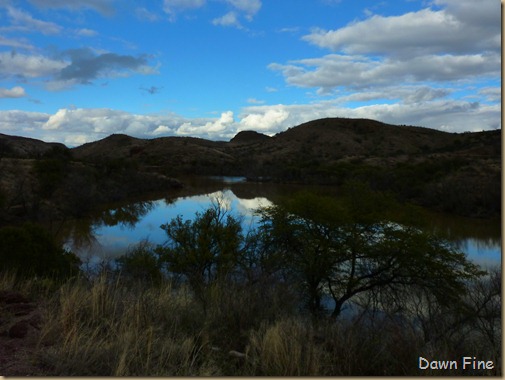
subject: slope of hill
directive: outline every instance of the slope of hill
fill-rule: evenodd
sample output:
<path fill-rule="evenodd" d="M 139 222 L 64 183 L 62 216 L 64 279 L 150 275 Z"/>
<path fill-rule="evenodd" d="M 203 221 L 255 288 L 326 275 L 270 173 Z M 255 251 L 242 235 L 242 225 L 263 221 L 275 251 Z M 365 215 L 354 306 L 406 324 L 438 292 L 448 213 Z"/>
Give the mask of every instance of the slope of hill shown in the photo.
<path fill-rule="evenodd" d="M 48 143 L 35 139 L 16 136 L 11 136 L 3 134 L 0 134 L 0 158 L 4 156 L 22 158 L 37 158 L 54 149 L 67 150 L 66 146 L 60 143 Z"/>
<path fill-rule="evenodd" d="M 419 127 L 391 125 L 372 120 L 360 119 L 328 118 L 305 123 L 271 137 L 252 131 L 239 132 L 230 142 L 219 142 L 187 137 L 166 137 L 146 140 L 123 135 L 115 135 L 68 150 L 61 144 L 48 144 L 35 140 L 0 135 L 0 147 L 11 146 L 0 157 L 53 157 L 51 162 L 34 165 L 39 170 L 29 178 L 44 175 L 53 181 L 57 176 L 47 174 L 58 161 L 73 161 L 62 164 L 69 172 L 61 176 L 67 179 L 66 187 L 81 189 L 68 182 L 73 173 L 82 173 L 73 180 L 89 183 L 91 187 L 109 189 L 96 197 L 104 200 L 121 197 L 114 188 L 122 188 L 124 194 L 156 189 L 157 184 L 166 184 L 168 178 L 186 175 L 235 175 L 271 181 L 339 185 L 349 180 L 367 181 L 374 189 L 392 191 L 400 199 L 446 211 L 471 216 L 484 216 L 501 215 L 501 130 L 483 132 L 455 134 Z M 15 189 L 12 183 L 3 185 L 0 177 L 0 189 Z M 7 166 L 14 174 L 16 165 L 13 160 Z M 98 192 L 89 188 L 88 199 Z M 25 162 L 21 166 L 25 172 L 29 165 Z M 144 181 L 151 181 L 153 186 L 145 186 Z M 66 154 L 55 155 L 54 151 L 62 151 Z"/>

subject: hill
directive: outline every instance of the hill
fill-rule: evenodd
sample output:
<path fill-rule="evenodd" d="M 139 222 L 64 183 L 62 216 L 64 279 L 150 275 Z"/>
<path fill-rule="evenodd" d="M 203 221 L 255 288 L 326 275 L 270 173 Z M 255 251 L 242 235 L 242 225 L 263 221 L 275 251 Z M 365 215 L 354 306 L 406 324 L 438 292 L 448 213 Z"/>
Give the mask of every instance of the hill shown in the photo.
<path fill-rule="evenodd" d="M 16 136 L 12 136 L 3 134 L 0 134 L 0 158 L 6 156 L 20 158 L 38 158 L 54 149 L 67 150 L 66 146 L 60 143 L 47 143 L 43 141 L 35 139 Z"/>
<path fill-rule="evenodd" d="M 16 166 L 23 167 L 28 179 L 43 175 L 56 182 L 54 173 L 60 173 L 65 180 L 58 186 L 80 190 L 89 187 L 86 197 L 88 203 L 96 198 L 101 200 L 118 199 L 126 195 L 151 190 L 167 183 L 167 179 L 190 175 L 215 175 L 244 176 L 252 180 L 334 185 L 339 186 L 349 180 L 367 181 L 373 189 L 393 192 L 399 199 L 462 215 L 487 217 L 501 215 L 501 130 L 459 134 L 412 126 L 397 126 L 366 119 L 327 118 L 304 123 L 271 137 L 252 131 L 242 131 L 228 142 L 186 137 L 166 137 L 151 139 L 139 139 L 124 135 L 115 135 L 68 150 L 61 144 L 49 144 L 36 140 L 1 135 L 0 146 L 11 146 L 3 151 L 3 159 L 5 178 L 11 178 L 11 184 L 0 183 L 0 189 L 16 193 L 12 180 L 16 173 Z M 41 171 L 41 163 L 35 164 L 38 172 L 29 169 L 33 163 L 11 161 L 21 157 L 43 160 L 47 168 Z M 66 172 L 54 171 L 48 176 L 56 162 L 64 162 Z M 77 186 L 75 181 L 89 185 Z"/>
<path fill-rule="evenodd" d="M 258 142 L 264 142 L 270 138 L 269 136 L 259 133 L 255 131 L 240 131 L 235 137 L 230 140 L 230 143 L 235 144 L 248 144 Z"/>

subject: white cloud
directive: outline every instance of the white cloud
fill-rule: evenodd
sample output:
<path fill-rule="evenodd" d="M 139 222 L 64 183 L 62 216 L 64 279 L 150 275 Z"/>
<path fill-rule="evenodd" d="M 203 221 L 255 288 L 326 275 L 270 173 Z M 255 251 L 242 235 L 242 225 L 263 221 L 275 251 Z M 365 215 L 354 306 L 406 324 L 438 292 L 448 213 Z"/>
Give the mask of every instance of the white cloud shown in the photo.
<path fill-rule="evenodd" d="M 166 135 L 172 133 L 172 129 L 170 127 L 163 125 L 161 125 L 153 131 L 152 134 L 156 136 L 159 135 Z"/>
<path fill-rule="evenodd" d="M 265 133 L 270 135 L 285 129 L 285 122 L 290 115 L 285 106 L 279 105 L 271 107 L 269 106 L 254 108 L 248 108 L 249 112 L 242 117 L 238 131 L 245 130 L 253 130 Z"/>
<path fill-rule="evenodd" d="M 163 0 L 163 11 L 169 15 L 171 21 L 174 21 L 177 13 L 188 10 L 200 8 L 204 6 L 207 0 Z"/>
<path fill-rule="evenodd" d="M 10 89 L 0 87 L 0 98 L 18 98 L 26 96 L 25 90 L 24 88 L 19 86 L 16 86 Z"/>
<path fill-rule="evenodd" d="M 350 102 L 360 102 L 392 100 L 402 102 L 406 104 L 430 101 L 448 96 L 453 90 L 442 88 L 433 88 L 426 86 L 387 86 L 377 90 L 356 92 L 349 95 L 342 95 L 337 98 L 338 103 L 342 104 Z"/>
<path fill-rule="evenodd" d="M 23 131 L 36 131 L 34 136 L 31 132 L 24 134 L 26 137 L 39 138 L 40 134 L 38 133 L 41 129 L 42 125 L 47 121 L 50 116 L 49 114 L 36 112 L 29 112 L 17 110 L 9 110 L 5 111 L 0 111 L 0 133 L 15 135 L 23 135 Z"/>
<path fill-rule="evenodd" d="M 0 37 L 0 46 L 8 46 L 14 48 L 18 48 L 30 50 L 34 49 L 34 46 L 32 45 L 24 39 L 16 39 L 8 38 L 1 36 Z M 1 32 L 1 27 L 0 30 Z"/>
<path fill-rule="evenodd" d="M 141 7 L 140 7 L 135 10 L 135 13 L 138 19 L 144 21 L 154 22 L 159 20 L 160 16 L 156 13 L 150 11 L 145 8 Z"/>
<path fill-rule="evenodd" d="M 36 54 L 32 55 L 10 52 L 0 52 L 0 75 L 9 77 L 16 76 L 23 78 L 35 78 L 55 75 L 60 70 L 69 64 L 64 61 L 50 58 Z"/>
<path fill-rule="evenodd" d="M 58 25 L 54 23 L 35 19 L 29 14 L 11 6 L 7 6 L 7 12 L 12 22 L 17 29 L 31 31 L 35 31 L 41 33 L 45 35 L 55 34 L 59 34 L 61 32 L 62 28 Z"/>
<path fill-rule="evenodd" d="M 479 95 L 484 95 L 487 101 L 490 102 L 500 102 L 502 96 L 501 89 L 496 87 L 487 87 L 478 91 Z"/>
<path fill-rule="evenodd" d="M 246 215 L 252 211 L 258 210 L 261 207 L 269 207 L 273 205 L 271 201 L 264 197 L 257 197 L 249 199 L 240 198 L 234 197 L 237 202 L 238 202 L 237 207 L 237 211 L 243 215 Z"/>
<path fill-rule="evenodd" d="M 491 105 L 484 105 L 474 102 L 459 100 L 439 99 L 417 103 L 376 104 L 352 108 L 345 107 L 341 105 L 340 99 L 336 99 L 301 105 L 284 105 L 245 107 L 239 129 L 252 129 L 268 134 L 276 133 L 297 125 L 316 119 L 330 117 L 365 118 L 378 120 L 387 123 L 399 125 L 403 124 L 427 127 L 434 129 L 439 129 L 443 128 L 447 131 L 453 132 L 476 131 L 501 128 L 501 108 L 499 104 Z M 283 115 L 277 122 L 270 123 L 270 128 L 266 128 L 265 122 L 269 120 L 276 120 L 275 115 Z M 247 128 L 241 128 L 247 123 Z"/>
<path fill-rule="evenodd" d="M 212 21 L 213 25 L 228 26 L 234 26 L 238 28 L 242 28 L 242 26 L 239 21 L 236 12 L 231 11 L 222 16 L 223 17 L 216 18 Z"/>
<path fill-rule="evenodd" d="M 293 60 L 286 63 L 271 63 L 269 68 L 282 74 L 288 85 L 306 88 L 317 88 L 317 95 L 348 94 L 339 97 L 340 101 L 351 101 L 385 99 L 398 101 L 401 110 L 408 104 L 418 104 L 449 96 L 451 92 L 440 88 L 458 88 L 468 96 L 474 93 L 478 102 L 496 100 L 497 96 L 490 97 L 483 93 L 478 94 L 478 89 L 488 85 L 489 81 L 499 83 L 501 63 L 500 48 L 500 6 L 495 0 L 435 0 L 425 9 L 396 16 L 374 15 L 362 21 L 353 22 L 344 27 L 332 30 L 316 29 L 302 39 L 310 43 L 335 52 L 318 57 Z"/>
<path fill-rule="evenodd" d="M 432 55 L 415 57 L 403 60 L 383 59 L 376 59 L 364 56 L 330 54 L 320 58 L 305 59 L 291 62 L 285 65 L 275 63 L 268 66 L 271 70 L 281 71 L 286 80 L 290 84 L 302 87 L 319 87 L 325 93 L 336 87 L 345 86 L 356 88 L 367 88 L 373 86 L 401 83 L 409 84 L 428 81 L 445 82 L 474 79 L 484 76 L 498 76 L 500 68 L 500 54 L 489 53 L 463 56 L 445 55 Z"/>
<path fill-rule="evenodd" d="M 79 36 L 86 37 L 93 37 L 99 34 L 98 33 L 98 32 L 94 30 L 85 28 L 80 29 L 76 30 L 76 34 Z"/>
<path fill-rule="evenodd" d="M 223 138 L 228 139 L 234 136 L 236 132 L 236 127 L 232 111 L 227 111 L 222 113 L 219 119 L 205 122 L 202 126 L 202 121 L 198 120 L 191 121 L 187 121 L 180 126 L 175 132 L 176 135 L 183 136 L 193 136 L 211 139 L 219 139 Z"/>
<path fill-rule="evenodd" d="M 247 101 L 247 103 L 252 104 L 264 104 L 265 102 L 266 101 L 255 99 L 257 98 L 248 98 Z"/>
<path fill-rule="evenodd" d="M 239 20 L 243 16 L 250 22 L 260 9 L 262 5 L 261 0 L 222 0 L 232 9 L 223 15 L 212 20 L 213 25 L 229 27 L 231 26 L 241 29 L 245 29 Z M 206 5 L 206 0 L 164 0 L 163 5 L 163 11 L 169 15 L 169 20 L 173 22 L 178 14 L 185 11 L 199 9 Z"/>
<path fill-rule="evenodd" d="M 36 6 L 40 8 L 64 8 L 73 11 L 77 11 L 83 9 L 91 9 L 96 11 L 104 15 L 111 16 L 114 12 L 114 6 L 113 4 L 116 0 L 50 0 L 29 0 L 29 2 Z"/>
<path fill-rule="evenodd" d="M 106 78 L 125 77 L 133 74 L 148 75 L 158 74 L 159 64 L 153 66 L 149 65 L 146 56 L 119 55 L 107 52 L 97 54 L 89 48 L 83 48 L 64 51 L 59 58 L 51 58 L 38 54 L 24 54 L 13 51 L 9 52 L 0 52 L 0 76 L 9 78 L 36 79 L 44 79 L 44 85 L 50 92 L 68 88 L 78 84 L 89 84 L 100 78 Z"/>
<path fill-rule="evenodd" d="M 236 9 L 241 12 L 244 12 L 248 20 L 251 21 L 253 17 L 260 9 L 262 5 L 261 1 L 259 0 L 226 0 L 227 4 L 228 3 Z"/>
<path fill-rule="evenodd" d="M 426 9 L 397 16 L 385 16 L 375 15 L 363 21 L 352 23 L 342 28 L 334 30 L 315 30 L 303 39 L 320 47 L 349 54 L 386 54 L 390 56 L 414 56 L 436 54 L 471 54 L 487 50 L 498 52 L 500 48 L 500 6 L 495 0 L 467 1 L 457 1 L 439 0 L 439 4 L 449 6 L 441 10 Z M 472 13 L 477 7 L 480 17 L 471 17 Z"/>

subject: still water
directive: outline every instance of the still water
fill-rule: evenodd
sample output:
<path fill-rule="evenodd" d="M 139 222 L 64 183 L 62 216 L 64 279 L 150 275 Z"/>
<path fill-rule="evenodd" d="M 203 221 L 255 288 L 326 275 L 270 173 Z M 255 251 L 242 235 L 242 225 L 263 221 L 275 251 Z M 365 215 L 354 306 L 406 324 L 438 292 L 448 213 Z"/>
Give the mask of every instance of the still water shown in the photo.
<path fill-rule="evenodd" d="M 127 252 L 129 248 L 142 241 L 147 241 L 153 244 L 163 244 L 166 240 L 165 232 L 159 227 L 181 214 L 184 219 L 192 219 L 197 212 L 201 213 L 216 203 L 234 215 L 242 218 L 242 224 L 245 230 L 254 227 L 257 217 L 253 212 L 258 208 L 274 204 L 281 197 L 300 190 L 306 190 L 307 186 L 302 186 L 246 183 L 242 178 L 225 178 L 206 179 L 198 178 L 184 179 L 189 186 L 181 193 L 168 196 L 111 206 L 89 219 L 77 220 L 66 225 L 62 232 L 66 247 L 79 255 L 85 263 L 92 265 L 115 258 Z M 430 229 L 443 235 L 453 243 L 473 261 L 485 267 L 501 265 L 501 231 L 499 222 L 483 221 L 440 214 L 430 213 Z"/>

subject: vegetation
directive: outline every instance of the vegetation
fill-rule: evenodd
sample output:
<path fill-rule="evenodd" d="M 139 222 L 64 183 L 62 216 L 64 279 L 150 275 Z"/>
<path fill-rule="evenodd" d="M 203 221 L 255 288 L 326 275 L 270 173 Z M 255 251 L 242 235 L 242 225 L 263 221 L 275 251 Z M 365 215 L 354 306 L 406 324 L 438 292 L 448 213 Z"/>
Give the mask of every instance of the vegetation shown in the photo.
<path fill-rule="evenodd" d="M 78 274 L 79 270 L 80 261 L 76 255 L 59 247 L 49 233 L 40 226 L 33 224 L 25 224 L 18 227 L 11 227 L 9 226 L 0 228 L 0 271 L 15 271 L 20 277 L 31 277 L 35 276 L 48 277 L 59 279 L 67 278 Z"/>
<path fill-rule="evenodd" d="M 408 288 L 419 287 L 435 296 L 443 303 L 453 296 L 456 300 L 465 290 L 464 282 L 481 274 L 477 267 L 467 261 L 465 255 L 457 252 L 444 242 L 413 227 L 392 223 L 387 211 L 394 210 L 395 202 L 381 194 L 373 193 L 363 183 L 348 183 L 344 189 L 345 196 L 338 201 L 332 198 L 320 199 L 310 194 L 295 197 L 284 207 L 276 206 L 264 211 L 262 228 L 269 241 L 269 248 L 283 256 L 282 263 L 304 288 L 310 310 L 317 311 L 322 309 L 321 301 L 324 292 L 331 294 L 334 304 L 332 316 L 336 317 L 340 314 L 345 303 L 365 292 L 373 292 L 378 296 L 384 293 L 389 297 Z"/>
<path fill-rule="evenodd" d="M 499 271 L 482 272 L 437 237 L 422 233 L 414 227 L 385 222 L 380 216 L 387 210 L 397 222 L 412 218 L 401 214 L 390 196 L 372 192 L 360 182 L 346 185 L 345 202 L 308 193 L 301 193 L 275 207 L 261 210 L 262 223 L 257 231 L 244 232 L 238 219 L 227 213 L 218 204 L 186 222 L 179 217 L 162 226 L 167 235 L 167 244 L 155 247 L 143 242 L 118 260 L 98 277 L 71 280 L 45 301 L 47 310 L 36 360 L 50 375 L 156 375 L 160 376 L 201 375 L 319 376 L 380 375 L 474 375 L 478 374 L 497 375 L 501 374 L 501 280 Z M 469 354 L 495 363 L 491 370 L 419 370 L 419 356 L 434 359 L 458 359 Z"/>

